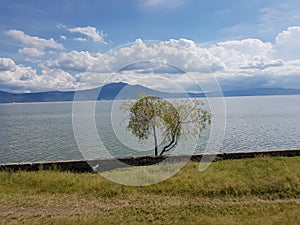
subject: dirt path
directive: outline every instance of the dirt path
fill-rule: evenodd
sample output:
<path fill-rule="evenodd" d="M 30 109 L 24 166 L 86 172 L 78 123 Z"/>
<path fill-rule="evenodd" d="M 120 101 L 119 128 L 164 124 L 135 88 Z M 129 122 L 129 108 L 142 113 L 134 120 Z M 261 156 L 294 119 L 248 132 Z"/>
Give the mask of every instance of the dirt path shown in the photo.
<path fill-rule="evenodd" d="M 300 208 L 300 198 L 292 199 L 279 199 L 273 200 L 255 199 L 241 200 L 243 201 L 236 200 L 232 200 L 224 201 L 220 200 L 198 199 L 189 199 L 169 198 L 164 199 L 154 199 L 150 202 L 144 202 L 140 200 L 135 200 L 131 201 L 127 200 L 119 200 L 116 202 L 88 200 L 89 199 L 80 199 L 75 202 L 70 201 L 65 204 L 51 204 L 43 206 L 22 206 L 16 205 L 12 203 L 4 204 L 2 203 L 0 206 L 0 218 L 9 215 L 13 215 L 17 216 L 21 215 L 25 216 L 46 215 L 66 215 L 86 213 L 96 213 L 102 211 L 116 210 L 120 208 L 129 207 L 152 206 L 157 205 L 162 206 L 197 205 L 217 206 L 240 205 L 263 204 L 272 204 L 283 203 L 281 204 L 294 203 L 299 204 Z"/>

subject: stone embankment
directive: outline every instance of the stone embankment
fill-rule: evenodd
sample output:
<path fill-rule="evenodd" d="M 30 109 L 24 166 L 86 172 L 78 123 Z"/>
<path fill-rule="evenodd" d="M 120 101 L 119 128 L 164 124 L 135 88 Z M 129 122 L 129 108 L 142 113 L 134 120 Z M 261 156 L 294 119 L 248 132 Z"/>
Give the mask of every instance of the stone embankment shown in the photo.
<path fill-rule="evenodd" d="M 55 170 L 77 172 L 93 172 L 95 171 L 100 172 L 120 168 L 138 166 L 146 166 L 156 164 L 165 160 L 170 163 L 175 162 L 179 162 L 185 160 L 189 160 L 197 162 L 204 161 L 220 160 L 241 159 L 245 158 L 266 157 L 271 157 L 280 156 L 289 157 L 300 156 L 300 150 L 279 150 L 277 151 L 267 151 L 245 152 L 226 153 L 212 154 L 202 154 L 190 156 L 157 156 L 131 157 L 115 159 L 102 159 L 85 161 L 85 160 L 56 161 L 52 162 L 28 162 L 20 163 L 0 164 L 0 171 L 16 171 L 20 170 L 27 171 L 50 170 Z"/>

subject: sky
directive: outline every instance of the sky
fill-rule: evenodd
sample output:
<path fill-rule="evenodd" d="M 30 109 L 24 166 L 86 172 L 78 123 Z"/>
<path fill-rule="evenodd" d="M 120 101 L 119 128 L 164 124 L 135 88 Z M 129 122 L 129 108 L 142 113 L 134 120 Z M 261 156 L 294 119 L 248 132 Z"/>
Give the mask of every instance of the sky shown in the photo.
<path fill-rule="evenodd" d="M 32 92 L 58 90 L 74 90 L 79 87 L 85 89 L 101 85 L 110 81 L 121 81 L 133 84 L 140 83 L 151 88 L 166 90 L 172 87 L 171 83 L 175 83 L 192 92 L 196 83 L 208 76 L 214 76 L 224 90 L 250 88 L 271 87 L 300 88 L 300 0 L 255 0 L 251 1 L 239 0 L 213 0 L 209 1 L 193 0 L 80 0 L 73 1 L 69 0 L 0 0 L 0 90 L 11 92 Z M 143 68 L 123 70 L 138 62 L 142 62 Z M 183 70 L 191 79 L 181 76 Z M 167 76 L 166 65 L 170 65 L 170 72 Z M 178 75 L 172 68 L 179 68 Z M 121 69 L 119 73 L 112 75 L 117 69 Z M 149 61 L 157 63 L 144 63 Z M 144 68 L 151 66 L 156 68 Z"/>

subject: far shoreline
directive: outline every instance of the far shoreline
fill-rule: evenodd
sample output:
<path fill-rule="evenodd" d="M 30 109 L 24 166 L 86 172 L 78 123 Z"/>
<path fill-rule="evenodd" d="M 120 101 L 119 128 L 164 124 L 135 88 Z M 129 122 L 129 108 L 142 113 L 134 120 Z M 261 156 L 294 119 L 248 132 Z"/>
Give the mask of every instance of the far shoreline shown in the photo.
<path fill-rule="evenodd" d="M 85 100 L 68 100 L 44 101 L 26 101 L 6 102 L 0 102 L 0 105 L 17 105 L 36 104 L 59 103 L 63 103 L 82 102 L 93 102 L 110 101 L 114 102 L 115 101 L 132 101 L 136 99 L 132 98 L 129 98 L 131 99 L 105 99 Z M 235 98 L 254 97 L 283 97 L 300 96 L 300 94 L 262 94 L 260 95 L 225 95 L 221 96 L 197 97 L 190 97 L 190 98 L 194 99 L 215 98 Z M 178 99 L 183 99 L 179 97 Z"/>

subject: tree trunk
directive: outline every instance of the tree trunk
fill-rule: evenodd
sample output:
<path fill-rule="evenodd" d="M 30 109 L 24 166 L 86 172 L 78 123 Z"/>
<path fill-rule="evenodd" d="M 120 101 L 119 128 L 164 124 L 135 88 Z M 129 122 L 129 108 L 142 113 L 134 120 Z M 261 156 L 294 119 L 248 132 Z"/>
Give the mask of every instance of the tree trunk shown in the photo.
<path fill-rule="evenodd" d="M 155 126 L 154 124 L 152 128 L 153 128 L 154 143 L 155 147 L 155 156 L 159 155 L 158 154 L 158 152 L 157 139 Z"/>
<path fill-rule="evenodd" d="M 169 151 L 177 145 L 177 141 L 174 139 L 176 138 L 175 135 L 172 135 L 172 139 L 170 143 L 164 147 L 161 153 L 160 154 L 161 157 L 164 153 Z"/>
<path fill-rule="evenodd" d="M 160 152 L 161 157 L 164 153 L 169 151 L 176 146 L 177 146 L 177 140 L 178 142 L 177 138 L 176 133 L 178 130 L 178 129 L 182 129 L 178 127 L 181 125 L 181 122 L 177 122 L 179 123 L 177 124 L 175 129 L 172 134 L 172 138 L 169 144 L 165 146 L 164 147 L 161 153 Z"/>

